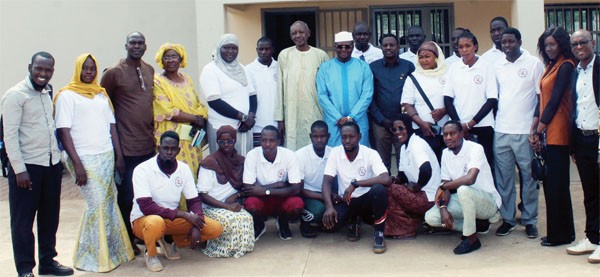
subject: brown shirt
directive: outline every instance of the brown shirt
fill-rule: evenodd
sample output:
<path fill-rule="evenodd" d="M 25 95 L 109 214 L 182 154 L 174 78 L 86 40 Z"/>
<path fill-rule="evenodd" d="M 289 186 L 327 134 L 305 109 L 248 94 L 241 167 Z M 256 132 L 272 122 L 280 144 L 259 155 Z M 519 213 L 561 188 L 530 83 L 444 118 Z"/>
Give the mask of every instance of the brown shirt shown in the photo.
<path fill-rule="evenodd" d="M 571 100 L 571 89 L 569 85 L 560 100 L 559 105 L 554 116 L 548 124 L 546 128 L 547 144 L 552 145 L 569 145 L 569 137 L 568 132 L 570 124 Z M 547 107 L 550 101 L 557 78 L 560 66 L 565 63 L 573 63 L 572 61 L 561 57 L 554 65 L 547 67 L 540 82 L 540 121 L 543 117 L 544 111 Z"/>
<path fill-rule="evenodd" d="M 125 156 L 141 156 L 153 153 L 155 148 L 153 113 L 153 83 L 154 69 L 146 63 L 140 60 L 141 64 L 137 66 L 123 59 L 113 67 L 106 70 L 101 80 L 101 84 L 106 90 L 111 99 L 115 110 L 116 124 L 123 154 Z"/>

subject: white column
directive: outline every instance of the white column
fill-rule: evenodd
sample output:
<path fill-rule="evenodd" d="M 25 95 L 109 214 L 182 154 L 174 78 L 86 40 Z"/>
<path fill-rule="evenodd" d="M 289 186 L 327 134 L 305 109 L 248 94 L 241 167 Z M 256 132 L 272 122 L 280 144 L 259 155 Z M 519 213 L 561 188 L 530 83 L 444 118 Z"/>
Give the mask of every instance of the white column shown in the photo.
<path fill-rule="evenodd" d="M 539 37 L 545 29 L 544 6 L 544 0 L 513 0 L 511 17 L 512 19 L 511 26 L 518 29 L 522 35 L 522 47 L 528 51 L 533 55 L 537 57 L 537 41 Z"/>

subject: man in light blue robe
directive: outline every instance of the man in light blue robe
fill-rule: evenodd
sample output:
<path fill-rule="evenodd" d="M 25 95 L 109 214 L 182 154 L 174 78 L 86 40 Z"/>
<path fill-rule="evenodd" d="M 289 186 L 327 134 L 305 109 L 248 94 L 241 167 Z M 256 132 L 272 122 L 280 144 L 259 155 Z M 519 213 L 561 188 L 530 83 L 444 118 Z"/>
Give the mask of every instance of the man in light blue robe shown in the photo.
<path fill-rule="evenodd" d="M 324 115 L 324 120 L 328 125 L 331 136 L 328 145 L 332 147 L 341 145 L 340 126 L 348 121 L 355 121 L 359 126 L 362 133 L 367 134 L 369 126 L 368 121 L 367 111 L 372 99 L 373 91 L 373 78 L 372 73 L 367 63 L 351 56 L 353 49 L 353 41 L 352 34 L 348 32 L 340 32 L 335 35 L 336 57 L 326 62 L 322 63 L 317 74 L 317 90 L 319 103 Z M 360 144 L 369 146 L 369 139 L 366 134 L 361 139 Z"/>

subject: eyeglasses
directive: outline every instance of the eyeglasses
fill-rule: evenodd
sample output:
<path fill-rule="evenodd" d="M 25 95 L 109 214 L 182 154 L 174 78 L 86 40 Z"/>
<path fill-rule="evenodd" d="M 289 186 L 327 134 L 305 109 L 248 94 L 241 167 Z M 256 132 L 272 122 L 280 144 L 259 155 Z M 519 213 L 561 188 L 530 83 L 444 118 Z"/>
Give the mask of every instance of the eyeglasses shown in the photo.
<path fill-rule="evenodd" d="M 390 130 L 392 133 L 396 132 L 405 131 L 406 129 L 406 127 L 391 127 Z"/>
<path fill-rule="evenodd" d="M 352 46 L 348 45 L 338 45 L 337 44 L 336 49 L 341 50 L 348 50 L 352 48 Z"/>
<path fill-rule="evenodd" d="M 591 41 L 589 40 L 581 40 L 583 41 L 575 42 L 571 43 L 571 47 L 574 48 L 578 47 L 579 46 L 585 46 Z"/>
<path fill-rule="evenodd" d="M 222 146 L 227 144 L 228 145 L 232 145 L 236 143 L 235 139 L 230 139 L 228 140 L 218 140 L 217 143 Z"/>
<path fill-rule="evenodd" d="M 171 55 L 167 56 L 163 56 L 162 59 L 166 61 L 172 60 L 176 61 L 180 59 L 179 55 Z"/>

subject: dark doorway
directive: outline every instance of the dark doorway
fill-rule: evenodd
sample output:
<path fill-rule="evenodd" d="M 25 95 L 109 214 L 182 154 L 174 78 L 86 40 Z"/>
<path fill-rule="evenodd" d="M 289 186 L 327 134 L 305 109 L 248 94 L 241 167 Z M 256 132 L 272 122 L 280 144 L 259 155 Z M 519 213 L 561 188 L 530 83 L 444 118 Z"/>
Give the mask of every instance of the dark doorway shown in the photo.
<path fill-rule="evenodd" d="M 290 38 L 290 34 L 289 29 L 292 23 L 298 20 L 305 21 L 311 30 L 311 35 L 308 41 L 308 45 L 315 46 L 316 44 L 317 33 L 316 22 L 316 8 L 312 8 L 310 9 L 294 10 L 287 9 L 283 10 L 279 9 L 275 10 L 263 10 L 263 34 L 272 39 L 276 47 L 274 55 L 277 59 L 279 53 L 281 50 L 294 45 L 293 41 Z"/>

